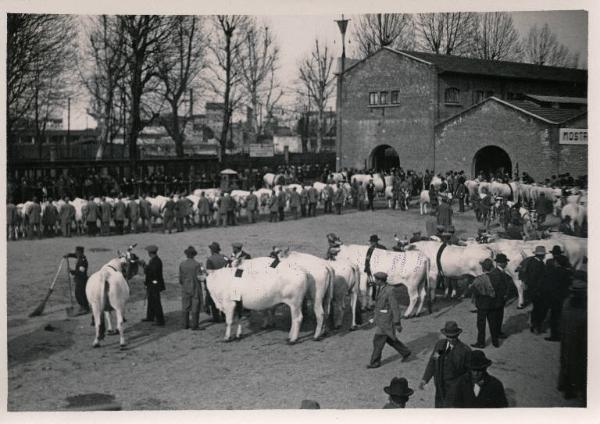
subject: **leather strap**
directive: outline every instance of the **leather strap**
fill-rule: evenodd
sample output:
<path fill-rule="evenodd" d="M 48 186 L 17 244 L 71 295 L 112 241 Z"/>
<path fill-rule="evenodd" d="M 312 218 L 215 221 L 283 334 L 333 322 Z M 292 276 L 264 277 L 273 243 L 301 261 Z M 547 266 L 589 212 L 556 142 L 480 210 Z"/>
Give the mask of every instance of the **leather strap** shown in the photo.
<path fill-rule="evenodd" d="M 373 252 L 376 247 L 374 246 L 370 246 L 367 251 L 365 263 L 364 272 L 369 276 L 371 275 L 371 271 L 370 264 L 371 257 Z"/>
<path fill-rule="evenodd" d="M 441 257 L 443 252 L 447 245 L 444 241 L 438 250 L 438 251 L 436 255 L 436 263 L 438 268 L 438 272 L 440 276 L 444 277 L 444 275 L 441 263 Z"/>

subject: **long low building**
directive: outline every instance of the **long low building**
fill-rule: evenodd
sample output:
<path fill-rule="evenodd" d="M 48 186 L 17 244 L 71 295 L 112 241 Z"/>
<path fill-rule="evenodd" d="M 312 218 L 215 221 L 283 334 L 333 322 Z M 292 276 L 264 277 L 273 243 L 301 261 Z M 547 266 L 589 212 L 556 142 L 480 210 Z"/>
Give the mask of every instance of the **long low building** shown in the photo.
<path fill-rule="evenodd" d="M 365 59 L 352 63 L 343 73 L 341 103 L 337 105 L 341 112 L 340 163 L 345 168 L 371 168 L 382 170 L 397 166 L 418 171 L 434 169 L 438 172 L 462 169 L 473 175 L 483 172 L 528 172 L 536 181 L 556 174 L 569 172 L 573 175 L 587 175 L 587 71 L 510 62 L 493 61 L 417 52 L 399 51 L 385 47 Z"/>

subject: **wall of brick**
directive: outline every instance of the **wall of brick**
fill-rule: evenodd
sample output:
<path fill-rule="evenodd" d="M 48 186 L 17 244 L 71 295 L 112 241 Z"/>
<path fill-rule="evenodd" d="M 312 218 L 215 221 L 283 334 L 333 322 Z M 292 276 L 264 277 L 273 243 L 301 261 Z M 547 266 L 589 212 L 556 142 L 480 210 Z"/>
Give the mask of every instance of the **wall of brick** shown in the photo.
<path fill-rule="evenodd" d="M 433 147 L 436 100 L 437 76 L 430 66 L 384 49 L 357 65 L 346 73 L 343 82 L 342 105 L 342 166 L 361 168 L 366 165 L 371 167 L 370 158 L 371 154 L 376 147 L 382 145 L 392 146 L 399 155 L 400 165 L 406 169 L 422 170 L 433 167 Z M 369 107 L 369 92 L 388 91 L 388 107 Z M 399 105 L 390 105 L 390 93 L 393 89 L 399 91 Z"/>
<path fill-rule="evenodd" d="M 558 152 L 554 146 L 556 142 L 553 136 L 552 126 L 541 121 L 528 116 L 492 100 L 488 101 L 456 118 L 440 124 L 436 128 L 436 172 L 444 172 L 450 170 L 463 170 L 469 175 L 473 173 L 475 155 L 481 148 L 492 145 L 497 146 L 506 151 L 511 160 L 513 174 L 518 163 L 519 172 L 527 172 L 536 180 L 542 180 L 555 173 L 558 168 Z"/>
<path fill-rule="evenodd" d="M 558 173 L 564 173 L 568 172 L 575 177 L 588 174 L 588 145 L 559 145 L 559 158 Z M 562 127 L 567 128 L 588 128 L 587 116 L 566 123 L 560 126 Z"/>

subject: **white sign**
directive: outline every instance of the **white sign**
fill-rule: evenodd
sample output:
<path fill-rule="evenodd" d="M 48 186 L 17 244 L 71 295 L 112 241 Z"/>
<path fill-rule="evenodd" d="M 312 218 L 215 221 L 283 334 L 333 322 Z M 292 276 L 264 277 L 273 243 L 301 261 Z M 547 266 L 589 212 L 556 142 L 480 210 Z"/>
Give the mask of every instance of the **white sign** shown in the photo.
<path fill-rule="evenodd" d="M 273 144 L 250 144 L 249 149 L 250 157 L 274 157 L 274 148 Z"/>
<path fill-rule="evenodd" d="M 585 145 L 588 144 L 588 129 L 560 128 L 559 137 L 559 144 Z"/>

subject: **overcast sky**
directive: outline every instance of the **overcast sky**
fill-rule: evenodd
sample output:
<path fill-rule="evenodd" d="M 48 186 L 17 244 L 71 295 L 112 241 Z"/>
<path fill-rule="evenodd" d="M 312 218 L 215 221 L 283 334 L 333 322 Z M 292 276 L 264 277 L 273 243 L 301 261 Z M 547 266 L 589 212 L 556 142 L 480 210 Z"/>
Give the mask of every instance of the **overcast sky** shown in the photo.
<path fill-rule="evenodd" d="M 292 86 L 296 80 L 299 61 L 311 51 L 315 38 L 327 43 L 334 55 L 338 57 L 341 53 L 341 37 L 334 20 L 339 19 L 340 15 L 297 15 L 295 16 L 262 16 L 258 18 L 271 29 L 280 47 L 280 69 L 278 76 L 284 86 Z M 523 37 L 534 24 L 541 26 L 548 23 L 560 42 L 569 48 L 570 52 L 578 52 L 580 56 L 580 66 L 587 67 L 588 32 L 587 19 L 587 13 L 583 11 L 546 11 L 542 12 L 518 12 L 512 13 L 515 27 Z M 85 101 L 79 101 L 72 110 L 71 125 L 73 129 L 86 127 Z M 347 35 L 347 55 L 351 56 L 353 49 L 353 33 L 358 16 L 351 15 Z M 206 99 L 198 99 L 199 104 L 195 112 L 200 112 Z M 92 119 L 88 117 L 87 124 L 91 127 L 95 125 Z M 291 101 L 289 96 L 287 102 Z"/>

